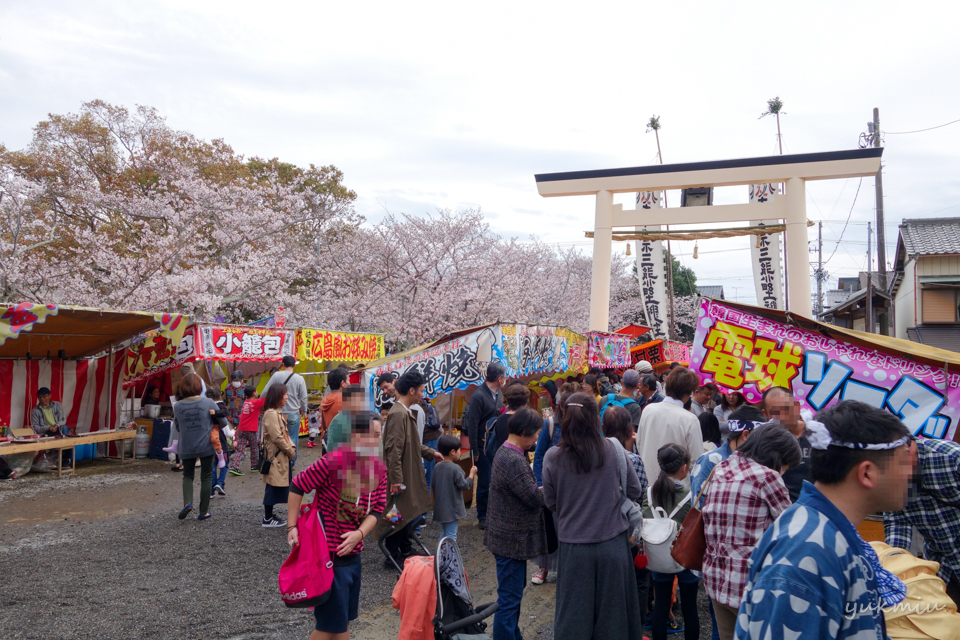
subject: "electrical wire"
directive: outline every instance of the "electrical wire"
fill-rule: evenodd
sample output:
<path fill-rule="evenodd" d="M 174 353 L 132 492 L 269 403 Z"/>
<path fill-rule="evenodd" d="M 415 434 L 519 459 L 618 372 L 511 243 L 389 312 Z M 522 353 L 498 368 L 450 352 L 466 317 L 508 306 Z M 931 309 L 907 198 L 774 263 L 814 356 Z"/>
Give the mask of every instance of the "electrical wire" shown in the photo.
<path fill-rule="evenodd" d="M 882 133 L 885 135 L 896 135 L 909 134 L 923 132 L 941 128 L 955 123 L 960 122 L 960 119 L 958 119 L 947 123 L 924 129 L 902 132 L 893 132 L 883 131 Z"/>
<path fill-rule="evenodd" d="M 842 241 L 843 236 L 852 215 L 852 212 L 855 206 L 863 178 L 860 178 L 855 196 L 849 212 L 848 216 L 836 245 L 832 254 L 823 264 L 828 264 L 835 254 Z"/>

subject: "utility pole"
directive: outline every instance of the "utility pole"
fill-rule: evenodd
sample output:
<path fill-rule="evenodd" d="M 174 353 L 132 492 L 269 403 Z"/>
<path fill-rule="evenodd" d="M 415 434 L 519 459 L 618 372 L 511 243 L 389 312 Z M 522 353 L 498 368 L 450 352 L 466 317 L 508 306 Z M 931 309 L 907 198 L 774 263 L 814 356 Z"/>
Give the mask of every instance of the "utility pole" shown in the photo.
<path fill-rule="evenodd" d="M 867 247 L 867 272 L 866 295 L 866 306 L 865 331 L 869 333 L 874 333 L 874 327 L 872 297 L 872 258 L 871 243 L 872 235 L 871 224 L 868 220 L 867 227 L 868 234 Z"/>
<path fill-rule="evenodd" d="M 875 179 L 876 193 L 876 226 L 879 281 L 884 293 L 888 293 L 887 269 L 885 255 L 885 237 L 882 174 L 882 167 L 878 171 Z M 873 138 L 873 146 L 879 148 L 881 144 L 879 109 L 874 107 L 872 128 Z M 889 335 L 889 322 L 888 313 L 881 314 L 880 333 L 884 335 Z"/>
<path fill-rule="evenodd" d="M 822 287 L 823 273 L 822 250 L 822 222 L 818 222 L 818 265 L 816 277 L 817 281 L 817 294 L 816 319 L 819 321 L 823 310 Z"/>
<path fill-rule="evenodd" d="M 675 340 L 674 319 L 674 295 L 673 272 L 673 260 L 669 238 L 666 243 L 667 246 L 666 257 L 667 262 L 666 269 L 668 304 L 668 336 L 671 341 Z M 652 116 L 648 122 L 647 127 L 647 132 L 654 131 L 656 139 L 658 151 L 658 158 L 661 165 L 663 165 L 663 161 L 659 139 L 659 130 L 660 126 L 659 116 Z M 665 189 L 663 192 L 663 207 L 667 209 L 667 193 Z M 665 230 L 669 231 L 669 226 L 667 225 Z"/>

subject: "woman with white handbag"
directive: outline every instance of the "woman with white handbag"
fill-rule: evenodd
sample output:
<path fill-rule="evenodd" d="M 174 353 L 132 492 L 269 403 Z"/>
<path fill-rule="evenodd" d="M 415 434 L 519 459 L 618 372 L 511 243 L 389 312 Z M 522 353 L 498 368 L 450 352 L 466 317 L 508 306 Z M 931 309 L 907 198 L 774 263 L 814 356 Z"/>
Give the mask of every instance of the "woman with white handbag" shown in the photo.
<path fill-rule="evenodd" d="M 678 582 L 680 604 L 684 620 L 684 640 L 699 640 L 700 628 L 697 606 L 697 597 L 700 575 L 677 564 L 670 555 L 672 545 L 691 505 L 690 490 L 682 484 L 689 472 L 690 454 L 682 445 L 668 443 L 659 449 L 657 455 L 660 471 L 659 478 L 647 489 L 643 504 L 644 525 L 643 530 L 644 549 L 654 588 L 655 598 L 651 632 L 653 640 L 667 640 L 669 616 L 674 580 Z M 671 633 L 678 631 L 674 622 Z"/>

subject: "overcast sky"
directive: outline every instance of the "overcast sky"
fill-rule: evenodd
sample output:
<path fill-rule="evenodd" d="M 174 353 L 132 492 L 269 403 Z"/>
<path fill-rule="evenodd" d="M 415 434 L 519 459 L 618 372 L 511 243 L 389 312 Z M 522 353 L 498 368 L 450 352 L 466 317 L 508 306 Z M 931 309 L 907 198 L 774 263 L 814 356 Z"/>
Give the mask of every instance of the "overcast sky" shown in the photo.
<path fill-rule="evenodd" d="M 27 145 L 32 127 L 49 113 L 77 112 L 82 102 L 97 99 L 130 107 L 140 104 L 156 107 L 172 126 L 205 138 L 223 138 L 242 154 L 281 158 L 298 164 L 333 164 L 344 170 L 346 183 L 358 193 L 357 209 L 374 223 L 387 211 L 421 216 L 438 208 L 481 207 L 495 231 L 527 241 L 532 232 L 549 242 L 592 249 L 582 234 L 593 224 L 593 198 L 540 198 L 535 188 L 534 173 L 645 165 L 656 162 L 656 142 L 644 127 L 652 113 L 662 117 L 661 146 L 666 163 L 771 155 L 777 152 L 775 120 L 758 118 L 768 98 L 778 96 L 786 103 L 782 125 L 785 154 L 854 148 L 877 106 L 885 135 L 884 176 L 888 264 L 892 262 L 901 218 L 960 216 L 960 123 L 929 132 L 895 135 L 960 119 L 957 29 L 960 7 L 957 3 L 850 2 L 654 3 L 401 3 L 85 2 L 2 2 L 0 8 L 0 142 L 13 149 Z M 866 265 L 866 221 L 874 218 L 874 179 L 865 178 L 854 204 L 859 179 L 808 184 L 808 218 L 824 221 L 824 255 L 831 278 L 854 275 Z M 692 243 L 674 243 L 684 263 L 696 270 L 699 284 L 723 284 L 728 297 L 755 303 L 747 238 L 700 242 L 698 260 L 692 260 Z M 717 202 L 746 202 L 745 187 L 717 193 Z"/>

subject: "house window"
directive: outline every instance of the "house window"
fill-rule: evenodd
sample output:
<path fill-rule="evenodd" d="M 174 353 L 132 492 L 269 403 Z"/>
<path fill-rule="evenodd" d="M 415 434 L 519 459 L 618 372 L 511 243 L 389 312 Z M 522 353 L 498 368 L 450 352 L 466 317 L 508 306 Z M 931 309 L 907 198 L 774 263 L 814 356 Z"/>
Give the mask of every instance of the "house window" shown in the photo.
<path fill-rule="evenodd" d="M 923 289 L 922 294 L 922 320 L 924 324 L 931 323 L 953 323 L 958 322 L 958 302 L 956 289 Z"/>

